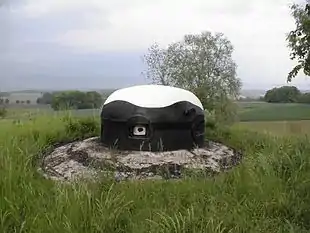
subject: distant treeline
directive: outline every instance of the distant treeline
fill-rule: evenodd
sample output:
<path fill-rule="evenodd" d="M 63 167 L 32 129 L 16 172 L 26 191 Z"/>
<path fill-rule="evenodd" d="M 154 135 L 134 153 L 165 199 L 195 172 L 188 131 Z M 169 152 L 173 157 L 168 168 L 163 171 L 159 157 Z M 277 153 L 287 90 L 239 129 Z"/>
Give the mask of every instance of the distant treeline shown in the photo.
<path fill-rule="evenodd" d="M 69 109 L 89 109 L 98 108 L 102 105 L 103 101 L 103 98 L 101 94 L 95 91 L 84 92 L 80 91 L 62 91 L 60 92 L 56 92 L 50 93 L 48 92 L 44 93 L 42 97 L 37 99 L 37 103 L 40 104 L 46 104 L 51 105 L 51 106 L 54 110 Z"/>
<path fill-rule="evenodd" d="M 281 86 L 283 87 L 273 88 L 267 91 L 263 98 L 261 100 L 271 103 L 305 103 L 310 104 L 310 93 L 302 93 L 297 87 L 293 86 Z"/>

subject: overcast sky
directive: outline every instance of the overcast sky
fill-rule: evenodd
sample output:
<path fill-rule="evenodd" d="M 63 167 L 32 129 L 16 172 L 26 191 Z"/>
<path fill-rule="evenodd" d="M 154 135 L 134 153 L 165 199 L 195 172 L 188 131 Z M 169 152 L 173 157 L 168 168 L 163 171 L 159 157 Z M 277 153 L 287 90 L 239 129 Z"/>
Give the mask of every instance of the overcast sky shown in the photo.
<path fill-rule="evenodd" d="M 141 75 L 143 68 L 141 57 L 152 43 L 156 41 L 163 45 L 181 39 L 184 34 L 200 32 L 206 30 L 214 32 L 223 32 L 235 47 L 234 58 L 238 65 L 238 75 L 243 82 L 245 88 L 268 88 L 274 85 L 285 84 L 287 74 L 294 64 L 289 58 L 289 51 L 286 45 L 285 34 L 294 28 L 294 22 L 289 11 L 289 4 L 293 1 L 281 0 L 219 0 L 213 1 L 197 0 L 49 0 L 5 0 L 11 4 L 4 4 L 0 10 L 0 89 L 27 89 L 42 88 L 46 89 L 63 88 L 112 88 L 138 84 L 146 82 Z M 301 74 L 294 83 L 305 89 L 310 88 L 310 79 Z"/>

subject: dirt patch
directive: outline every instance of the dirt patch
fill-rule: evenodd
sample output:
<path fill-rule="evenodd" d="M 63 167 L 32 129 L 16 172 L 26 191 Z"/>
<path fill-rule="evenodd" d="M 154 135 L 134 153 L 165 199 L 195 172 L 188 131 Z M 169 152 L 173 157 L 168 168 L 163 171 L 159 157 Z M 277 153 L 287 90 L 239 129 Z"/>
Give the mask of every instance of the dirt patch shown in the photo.
<path fill-rule="evenodd" d="M 70 143 L 57 147 L 50 153 L 44 156 L 40 170 L 48 178 L 56 180 L 71 181 L 78 179 L 95 179 L 103 175 L 112 177 L 118 181 L 124 180 L 149 179 L 179 179 L 194 171 L 210 175 L 225 171 L 238 164 L 241 159 L 241 154 L 226 146 L 219 143 L 211 142 L 204 148 L 195 149 L 191 151 L 183 150 L 165 152 L 123 151 L 111 150 L 101 144 L 98 137 L 94 137 L 84 140 Z"/>

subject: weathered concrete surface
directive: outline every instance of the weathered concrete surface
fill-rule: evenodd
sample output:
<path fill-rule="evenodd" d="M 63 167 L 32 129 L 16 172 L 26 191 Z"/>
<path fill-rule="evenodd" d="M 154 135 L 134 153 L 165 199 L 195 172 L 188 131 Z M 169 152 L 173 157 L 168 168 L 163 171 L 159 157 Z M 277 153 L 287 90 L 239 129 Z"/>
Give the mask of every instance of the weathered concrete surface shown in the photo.
<path fill-rule="evenodd" d="M 74 142 L 54 149 L 51 153 L 46 155 L 43 160 L 41 170 L 45 177 L 57 180 L 71 181 L 78 179 L 92 179 L 103 175 L 112 176 L 117 180 L 140 179 L 155 179 L 180 178 L 186 174 L 186 171 L 201 171 L 209 173 L 218 173 L 226 170 L 239 163 L 241 155 L 224 145 L 218 143 L 210 142 L 205 148 L 195 149 L 191 151 L 182 150 L 167 152 L 120 151 L 112 150 L 100 144 L 98 136 L 81 141 Z"/>

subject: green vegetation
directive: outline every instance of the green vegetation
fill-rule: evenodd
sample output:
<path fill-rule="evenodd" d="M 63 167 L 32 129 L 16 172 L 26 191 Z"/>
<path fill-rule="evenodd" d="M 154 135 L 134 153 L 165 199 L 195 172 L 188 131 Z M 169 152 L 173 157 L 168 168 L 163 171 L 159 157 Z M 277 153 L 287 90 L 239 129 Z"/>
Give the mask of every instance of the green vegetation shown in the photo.
<path fill-rule="evenodd" d="M 83 95 L 85 96 L 82 98 L 83 104 L 79 103 L 78 106 L 72 106 L 70 107 L 81 109 L 88 108 L 92 108 L 93 105 L 98 105 L 96 101 L 100 98 L 104 100 L 113 92 L 116 90 L 114 89 L 99 89 L 95 91 L 94 90 L 84 91 L 71 90 L 61 91 L 31 90 L 24 90 L 8 92 L 0 92 L 0 105 L 5 105 L 9 108 L 45 108 L 49 107 L 52 103 L 53 99 L 56 95 L 64 94 L 65 95 L 69 93 L 76 95 L 80 95 L 73 98 L 77 99 Z M 93 96 L 95 104 L 89 102 L 89 96 Z M 65 105 L 70 105 L 70 102 L 67 97 Z M 63 98 L 62 102 L 65 100 Z"/>
<path fill-rule="evenodd" d="M 262 102 L 254 102 L 252 103 L 239 103 L 239 107 L 238 116 L 240 121 L 279 121 L 302 120 L 310 120 L 310 104 L 299 104 L 291 103 L 293 104 L 284 103 L 274 104 Z"/>
<path fill-rule="evenodd" d="M 9 103 L 9 99 L 5 98 L 0 96 L 0 104 L 8 104 Z"/>
<path fill-rule="evenodd" d="M 281 87 L 272 89 L 267 91 L 264 97 L 264 99 L 266 102 L 275 103 L 294 103 L 298 102 L 300 97 L 303 94 L 294 86 L 283 86 Z"/>
<path fill-rule="evenodd" d="M 2 118 L 6 117 L 7 113 L 7 109 L 5 107 L 1 106 L 0 107 L 0 118 Z"/>
<path fill-rule="evenodd" d="M 207 125 L 207 138 L 222 142 L 242 152 L 244 156 L 242 164 L 228 172 L 212 177 L 198 177 L 190 176 L 178 181 L 156 181 L 118 182 L 104 177 L 99 183 L 81 181 L 74 184 L 59 183 L 44 179 L 37 171 L 43 151 L 58 142 L 63 142 L 98 135 L 100 130 L 97 117 L 76 117 L 70 112 L 44 110 L 40 112 L 22 110 L 14 113 L 11 109 L 5 110 L 6 119 L 0 119 L 0 232 L 7 233 L 15 232 L 48 233 L 60 232 L 69 233 L 121 232 L 125 233 L 212 232 L 279 232 L 303 233 L 310 232 L 310 139 L 305 135 L 310 127 L 309 121 L 275 122 L 282 120 L 301 120 L 310 118 L 310 105 L 295 104 L 273 104 L 256 102 L 240 104 L 239 118 L 243 121 L 253 121 L 240 123 L 228 128 L 210 121 Z M 229 41 L 220 34 L 213 35 L 207 32 L 199 35 L 188 35 L 180 42 L 171 44 L 167 50 L 161 49 L 156 45 L 150 48 L 150 55 L 145 57 L 148 65 L 147 76 L 153 80 L 193 90 L 211 112 L 213 122 L 231 119 L 236 108 L 229 100 L 239 93 L 240 84 L 235 74 L 235 63 L 230 59 L 233 48 Z M 305 74 L 310 75 L 310 39 L 309 14 L 310 8 L 308 4 L 304 7 L 296 4 L 292 7 L 297 29 L 288 35 L 289 45 L 293 52 L 292 59 L 297 58 L 299 63 L 288 76 L 289 82 L 302 68 Z M 96 93 L 89 94 L 80 92 L 63 92 L 40 101 L 51 105 L 57 110 L 67 107 L 75 109 L 98 107 L 99 99 Z M 293 91 L 278 95 L 274 89 L 268 97 L 278 100 L 268 102 L 298 102 Z M 308 96 L 303 96 L 303 103 L 307 103 Z M 254 131 L 271 132 L 276 134 L 265 134 Z"/>
<path fill-rule="evenodd" d="M 34 118 L 41 116 L 47 117 L 68 115 L 76 117 L 98 117 L 100 113 L 100 109 L 92 109 L 64 110 L 55 111 L 51 108 L 7 108 L 6 111 L 5 119 L 18 120 L 26 120 Z"/>
<path fill-rule="evenodd" d="M 306 0 L 303 4 L 293 4 L 291 7 L 291 13 L 295 21 L 296 28 L 290 32 L 287 36 L 288 45 L 291 50 L 291 60 L 297 60 L 298 63 L 292 70 L 288 75 L 287 80 L 289 82 L 295 77 L 296 77 L 301 69 L 305 75 L 310 76 L 310 1 Z"/>
<path fill-rule="evenodd" d="M 227 173 L 211 178 L 202 179 L 191 177 L 181 181 L 150 181 L 117 183 L 103 179 L 101 183 L 80 182 L 73 185 L 61 184 L 46 180 L 36 173 L 39 151 L 56 142 L 97 135 L 99 128 L 97 119 L 87 118 L 82 119 L 65 116 L 42 116 L 19 124 L 9 123 L 0 121 L 0 147 L 2 153 L 0 175 L 0 232 L 43 232 L 48 232 L 127 232 L 253 232 L 310 232 L 309 220 L 310 198 L 309 193 L 310 183 L 306 181 L 310 176 L 310 144 L 308 139 L 295 137 L 279 138 L 235 129 L 231 131 L 227 130 L 208 131 L 208 137 L 219 140 L 238 149 L 242 149 L 245 154 L 243 164 Z"/>
<path fill-rule="evenodd" d="M 310 105 L 306 104 L 294 104 L 296 103 L 289 104 L 273 104 L 262 102 L 238 102 L 238 117 L 241 122 L 266 121 L 287 121 L 306 120 L 310 120 Z M 81 109 L 77 110 L 57 111 L 53 111 L 53 109 L 47 108 L 7 108 L 5 112 L 7 119 L 26 119 L 35 117 L 40 116 L 47 116 L 45 117 L 56 115 L 61 116 L 68 113 L 72 116 L 79 117 L 89 117 L 87 116 L 95 117 L 99 116 L 100 112 L 98 109 Z"/>
<path fill-rule="evenodd" d="M 51 104 L 53 99 L 53 94 L 49 92 L 44 92 L 42 96 L 43 97 L 38 98 L 36 102 L 38 103 L 36 104 Z"/>
<path fill-rule="evenodd" d="M 309 135 L 310 131 L 310 120 L 300 120 L 296 121 L 259 121 L 241 122 L 237 123 L 232 127 L 239 129 L 246 129 L 259 132 L 277 135 L 278 136 L 302 135 Z"/>
<path fill-rule="evenodd" d="M 243 107 L 239 113 L 241 121 L 234 124 L 233 128 L 238 129 L 244 129 L 258 132 L 271 134 L 279 136 L 302 135 L 309 135 L 310 131 L 310 105 L 294 104 L 281 104 L 253 103 L 248 103 L 245 105 L 244 103 Z"/>
<path fill-rule="evenodd" d="M 304 135 L 309 134 L 310 130 L 310 104 L 282 103 L 251 102 L 245 103 L 239 102 L 239 109 L 238 114 L 240 122 L 234 123 L 234 128 L 241 129 L 246 129 L 259 132 L 267 133 L 271 133 L 275 135 L 281 136 L 296 135 Z"/>
<path fill-rule="evenodd" d="M 94 109 L 98 108 L 102 105 L 103 101 L 102 95 L 100 93 L 93 91 L 85 92 L 74 90 L 76 91 L 65 91 L 49 93 L 50 92 L 45 92 L 41 97 L 37 99 L 37 104 L 41 104 L 50 105 L 54 110 L 71 109 Z"/>
<path fill-rule="evenodd" d="M 310 93 L 302 93 L 297 87 L 293 86 L 284 86 L 280 87 L 276 87 L 271 89 L 267 91 L 261 101 L 265 101 L 269 103 L 305 103 L 310 104 Z"/>
<path fill-rule="evenodd" d="M 67 91 L 65 92 L 59 92 L 52 94 L 51 105 L 51 106 L 54 110 L 71 109 L 94 109 L 98 108 L 102 105 L 103 99 L 102 101 L 102 96 L 98 93 L 93 91 L 89 92 L 73 91 Z"/>
<path fill-rule="evenodd" d="M 236 107 L 232 99 L 236 99 L 240 95 L 241 82 L 236 73 L 236 62 L 232 59 L 232 55 L 234 48 L 230 41 L 221 33 L 212 33 L 207 31 L 197 34 L 189 34 L 184 36 L 182 40 L 171 43 L 168 47 L 162 48 L 156 43 L 150 47 L 147 54 L 145 54 L 144 59 L 147 68 L 145 72 L 146 77 L 154 83 L 179 87 L 189 90 L 195 94 L 201 101 L 205 109 L 208 109 L 210 117 L 214 118 L 217 122 L 221 122 L 221 124 L 234 122 L 236 114 Z"/>

